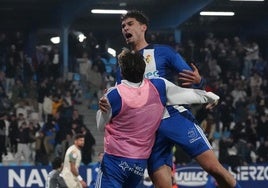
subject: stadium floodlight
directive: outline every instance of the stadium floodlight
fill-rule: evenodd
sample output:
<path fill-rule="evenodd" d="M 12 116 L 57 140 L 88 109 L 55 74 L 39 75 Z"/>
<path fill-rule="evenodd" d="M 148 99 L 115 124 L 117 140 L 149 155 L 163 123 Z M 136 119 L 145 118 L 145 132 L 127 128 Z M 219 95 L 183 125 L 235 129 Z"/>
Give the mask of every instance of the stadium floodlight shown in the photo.
<path fill-rule="evenodd" d="M 199 15 L 204 16 L 233 16 L 236 14 L 233 12 L 225 12 L 211 11 L 203 11 L 199 13 L 201 14 Z"/>
<path fill-rule="evenodd" d="M 129 11 L 126 10 L 123 10 L 122 8 L 122 10 L 108 9 L 93 9 L 92 8 L 91 13 L 96 14 L 125 14 Z"/>
<path fill-rule="evenodd" d="M 113 56 L 114 57 L 116 57 L 116 52 L 113 48 L 109 48 L 108 47 L 107 52 Z"/>
<path fill-rule="evenodd" d="M 50 38 L 50 41 L 54 44 L 59 44 L 60 42 L 60 37 L 56 36 L 58 37 L 54 37 Z"/>
<path fill-rule="evenodd" d="M 78 35 L 78 38 L 79 42 L 83 42 L 87 37 L 82 33 Z"/>

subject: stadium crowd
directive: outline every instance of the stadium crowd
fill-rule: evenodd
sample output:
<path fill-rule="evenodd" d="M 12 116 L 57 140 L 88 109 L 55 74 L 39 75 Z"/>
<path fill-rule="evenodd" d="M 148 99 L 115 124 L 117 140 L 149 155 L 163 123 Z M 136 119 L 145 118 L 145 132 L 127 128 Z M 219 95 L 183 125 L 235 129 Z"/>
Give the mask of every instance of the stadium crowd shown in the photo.
<path fill-rule="evenodd" d="M 87 107 L 97 109 L 97 101 L 106 87 L 114 84 L 116 65 L 115 59 L 108 55 L 104 51 L 96 50 L 97 40 L 91 32 L 83 43 L 71 44 L 75 48 L 70 49 L 68 69 L 70 71 L 66 79 L 62 77 L 62 66 L 61 53 L 57 45 L 47 47 L 37 46 L 33 57 L 25 55 L 25 39 L 22 33 L 18 32 L 13 35 L 0 33 L 0 110 L 1 114 L 0 121 L 0 142 L 5 144 L 0 145 L 0 163 L 7 152 L 11 152 L 19 163 L 22 155 L 28 163 L 47 165 L 57 156 L 64 157 L 64 152 L 72 142 L 72 136 L 78 132 L 89 135 L 82 153 L 82 163 L 87 164 L 92 161 L 92 147 L 96 142 L 75 105 L 81 105 L 86 99 L 88 102 Z M 196 63 L 200 73 L 206 80 L 206 91 L 212 91 L 221 97 L 220 102 L 216 108 L 210 111 L 199 105 L 191 107 L 211 143 L 218 148 L 218 156 L 221 163 L 233 165 L 242 165 L 254 163 L 263 163 L 268 162 L 268 114 L 267 83 L 268 65 L 257 42 L 253 40 L 242 40 L 238 36 L 222 38 L 216 37 L 213 33 L 209 33 L 202 39 L 191 39 L 177 43 L 172 35 L 158 32 L 153 32 L 148 35 L 149 42 L 169 44 L 189 62 Z M 181 152 L 180 148 L 176 148 L 175 154 L 177 163 L 182 164 L 193 162 Z"/>

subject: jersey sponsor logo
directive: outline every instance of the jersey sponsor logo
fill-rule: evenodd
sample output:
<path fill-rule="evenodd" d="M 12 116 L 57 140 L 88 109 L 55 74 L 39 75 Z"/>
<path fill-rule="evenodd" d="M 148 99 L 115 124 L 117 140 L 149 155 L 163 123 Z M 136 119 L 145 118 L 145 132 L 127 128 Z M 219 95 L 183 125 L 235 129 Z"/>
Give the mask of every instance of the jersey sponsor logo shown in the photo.
<path fill-rule="evenodd" d="M 147 72 L 144 74 L 145 78 L 151 79 L 149 78 L 159 77 L 158 70 L 156 70 L 152 72 Z"/>

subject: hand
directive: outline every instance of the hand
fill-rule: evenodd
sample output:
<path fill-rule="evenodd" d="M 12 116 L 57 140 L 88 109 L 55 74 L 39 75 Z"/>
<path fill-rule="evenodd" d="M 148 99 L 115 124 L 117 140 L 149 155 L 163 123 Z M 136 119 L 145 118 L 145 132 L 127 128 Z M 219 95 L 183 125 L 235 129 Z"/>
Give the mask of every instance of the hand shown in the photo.
<path fill-rule="evenodd" d="M 100 97 L 99 104 L 99 108 L 102 112 L 107 113 L 110 107 L 106 98 L 102 97 L 101 99 Z"/>
<path fill-rule="evenodd" d="M 201 81 L 201 77 L 197 68 L 192 62 L 191 64 L 191 68 L 192 66 L 193 71 L 188 70 L 184 70 L 180 73 L 179 74 L 179 80 L 182 81 L 182 86 L 188 86 L 194 84 L 199 84 Z"/>
<path fill-rule="evenodd" d="M 86 188 L 87 186 L 86 182 L 82 180 L 83 181 L 80 181 L 81 184 L 83 188 Z"/>
<path fill-rule="evenodd" d="M 216 105 L 217 107 L 218 101 L 215 101 L 217 102 L 207 104 L 206 107 L 206 109 L 210 110 L 214 108 Z"/>

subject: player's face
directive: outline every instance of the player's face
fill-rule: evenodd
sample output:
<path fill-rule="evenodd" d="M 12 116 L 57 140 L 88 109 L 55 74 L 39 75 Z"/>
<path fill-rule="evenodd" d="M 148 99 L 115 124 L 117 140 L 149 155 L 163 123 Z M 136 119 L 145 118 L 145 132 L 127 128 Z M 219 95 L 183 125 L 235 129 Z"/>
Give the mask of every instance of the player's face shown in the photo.
<path fill-rule="evenodd" d="M 105 153 L 100 153 L 98 157 L 98 160 L 101 161 L 102 161 L 104 154 Z"/>
<path fill-rule="evenodd" d="M 122 33 L 125 39 L 127 44 L 138 43 L 140 41 L 144 40 L 145 35 L 145 31 L 146 31 L 147 27 L 146 25 L 139 22 L 134 18 L 128 18 L 124 20 L 123 19 L 121 26 L 122 29 Z"/>
<path fill-rule="evenodd" d="M 80 138 L 76 140 L 75 141 L 75 145 L 80 148 L 83 148 L 84 144 L 84 138 Z"/>

